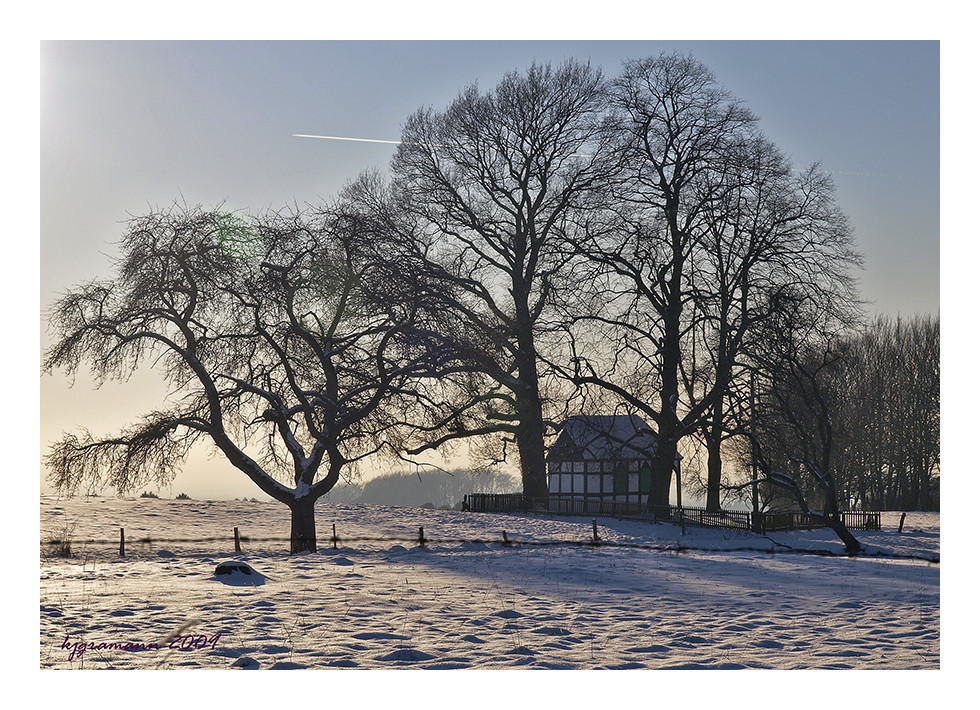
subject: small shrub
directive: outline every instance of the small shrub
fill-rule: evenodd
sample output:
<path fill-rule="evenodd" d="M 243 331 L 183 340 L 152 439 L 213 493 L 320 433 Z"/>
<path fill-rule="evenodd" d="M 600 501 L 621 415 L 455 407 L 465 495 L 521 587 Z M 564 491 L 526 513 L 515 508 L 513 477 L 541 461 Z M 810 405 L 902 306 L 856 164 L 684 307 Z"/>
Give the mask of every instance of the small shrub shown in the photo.
<path fill-rule="evenodd" d="M 51 546 L 51 554 L 57 557 L 68 558 L 73 557 L 71 545 L 75 529 L 75 523 L 65 523 L 60 531 L 50 535 L 46 543 Z"/>
<path fill-rule="evenodd" d="M 156 499 L 160 496 L 154 493 L 149 491 L 145 491 L 139 496 L 142 498 L 149 498 Z"/>
<path fill-rule="evenodd" d="M 176 500 L 191 500 L 190 496 L 184 493 L 181 493 L 176 496 Z"/>

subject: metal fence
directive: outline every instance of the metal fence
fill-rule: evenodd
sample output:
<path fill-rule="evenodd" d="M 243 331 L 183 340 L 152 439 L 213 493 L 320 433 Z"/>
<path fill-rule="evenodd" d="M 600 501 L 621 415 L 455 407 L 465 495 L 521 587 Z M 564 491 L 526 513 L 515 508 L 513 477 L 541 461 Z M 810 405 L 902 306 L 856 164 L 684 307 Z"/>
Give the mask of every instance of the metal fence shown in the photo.
<path fill-rule="evenodd" d="M 797 511 L 771 511 L 756 513 L 748 511 L 712 511 L 696 507 L 660 506 L 650 507 L 644 504 L 591 499 L 567 496 L 550 496 L 546 498 L 535 498 L 519 494 L 471 494 L 464 497 L 464 510 L 479 512 L 491 512 L 508 513 L 519 512 L 560 515 L 585 515 L 666 522 L 684 526 L 707 527 L 771 532 L 824 527 L 826 522 L 820 517 Z M 835 515 L 850 529 L 881 530 L 880 511 L 844 511 Z"/>

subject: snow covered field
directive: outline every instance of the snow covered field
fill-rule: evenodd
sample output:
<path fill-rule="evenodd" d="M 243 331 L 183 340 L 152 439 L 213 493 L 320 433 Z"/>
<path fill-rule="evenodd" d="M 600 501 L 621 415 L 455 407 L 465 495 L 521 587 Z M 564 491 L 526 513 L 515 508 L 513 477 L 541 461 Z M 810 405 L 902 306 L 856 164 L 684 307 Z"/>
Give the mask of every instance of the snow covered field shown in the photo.
<path fill-rule="evenodd" d="M 392 669 L 680 669 L 939 669 L 940 564 L 915 558 L 939 559 L 939 514 L 909 514 L 899 535 L 897 512 L 884 515 L 882 532 L 858 532 L 858 538 L 872 555 L 852 558 L 803 553 L 843 548 L 830 530 L 760 535 L 642 523 L 598 518 L 599 547 L 591 546 L 593 519 L 495 515 L 368 505 L 324 504 L 317 509 L 320 552 L 290 557 L 285 541 L 259 541 L 288 536 L 288 509 L 277 503 L 99 498 L 61 499 L 41 496 L 41 541 L 73 525 L 73 558 L 55 557 L 44 543 L 40 555 L 40 667 L 63 669 Z M 213 574 L 218 563 L 243 560 L 263 576 L 261 585 L 235 584 L 242 576 Z M 231 538 L 235 526 L 250 539 L 236 556 Z M 210 542 L 138 542 L 146 536 L 158 540 L 225 538 Z M 126 529 L 126 558 L 118 556 L 119 528 Z M 333 524 L 341 541 L 335 551 L 329 540 Z M 429 542 L 422 548 L 415 543 L 421 526 Z M 504 531 L 511 542 L 536 544 L 501 545 Z"/>

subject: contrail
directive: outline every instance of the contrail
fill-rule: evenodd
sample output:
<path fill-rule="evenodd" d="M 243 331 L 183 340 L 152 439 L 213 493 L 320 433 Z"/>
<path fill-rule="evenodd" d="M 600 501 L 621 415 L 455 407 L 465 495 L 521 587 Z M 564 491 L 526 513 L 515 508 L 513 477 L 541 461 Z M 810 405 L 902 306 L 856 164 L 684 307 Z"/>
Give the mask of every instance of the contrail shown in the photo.
<path fill-rule="evenodd" d="M 470 148 L 473 146 L 463 145 L 437 144 L 421 143 L 409 143 L 402 141 L 347 137 L 342 137 L 306 134 L 291 134 L 292 137 L 309 138 L 344 141 L 362 142 L 399 145 L 403 144 L 430 147 L 439 147 Z M 588 154 L 572 154 L 572 157 L 581 157 L 590 158 L 596 156 Z"/>
<path fill-rule="evenodd" d="M 344 137 L 304 134 L 291 134 L 292 137 L 309 138 L 333 140 L 389 144 L 401 144 L 403 141 L 386 140 L 362 138 Z"/>
<path fill-rule="evenodd" d="M 358 142 L 400 145 L 405 141 L 332 136 L 305 134 L 291 134 L 292 137 Z M 917 179 L 910 176 L 876 173 L 833 170 L 820 170 L 819 172 L 827 174 L 866 177 L 879 177 L 905 179 Z M 417 145 L 437 147 L 469 147 L 467 146 L 453 146 L 438 144 L 430 144 L 410 143 L 410 145 Z M 587 154 L 572 154 L 572 157 L 590 158 L 595 156 Z M 793 172 L 805 172 L 799 169 L 792 169 Z"/>

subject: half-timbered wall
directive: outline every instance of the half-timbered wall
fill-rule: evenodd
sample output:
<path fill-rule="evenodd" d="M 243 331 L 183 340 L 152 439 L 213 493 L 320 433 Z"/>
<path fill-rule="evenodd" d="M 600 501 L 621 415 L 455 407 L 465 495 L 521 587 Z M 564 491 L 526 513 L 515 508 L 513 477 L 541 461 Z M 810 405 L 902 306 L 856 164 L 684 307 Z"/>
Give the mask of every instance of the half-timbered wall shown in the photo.
<path fill-rule="evenodd" d="M 651 488 L 651 465 L 649 461 L 631 460 L 633 461 L 587 461 L 552 463 L 548 464 L 550 494 L 554 495 L 583 497 L 592 500 L 607 500 L 620 502 L 637 503 L 645 502 Z"/>

